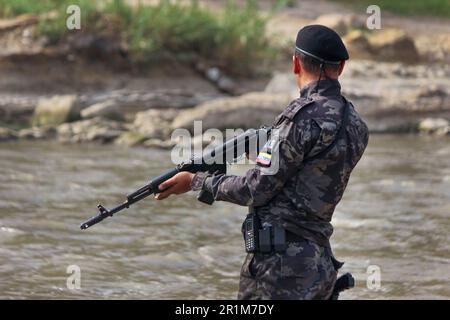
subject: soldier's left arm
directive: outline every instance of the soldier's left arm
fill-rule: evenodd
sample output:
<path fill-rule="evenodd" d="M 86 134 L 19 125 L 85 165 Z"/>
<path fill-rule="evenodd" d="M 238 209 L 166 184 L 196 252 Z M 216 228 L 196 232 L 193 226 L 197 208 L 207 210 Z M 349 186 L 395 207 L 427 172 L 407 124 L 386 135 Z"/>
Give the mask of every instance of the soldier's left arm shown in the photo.
<path fill-rule="evenodd" d="M 304 157 L 305 151 L 308 147 L 311 127 L 310 122 L 306 121 L 301 125 L 291 121 L 288 121 L 283 123 L 276 129 L 279 134 L 278 138 L 271 138 L 261 151 L 261 153 L 266 153 L 264 161 L 257 161 L 255 168 L 248 170 L 244 176 L 226 175 L 222 174 L 218 175 L 213 175 L 202 172 L 197 173 L 192 180 L 191 187 L 193 191 L 204 190 L 211 192 L 216 200 L 225 201 L 245 206 L 260 206 L 265 204 L 281 191 L 286 181 L 296 175 L 296 171 L 300 168 Z M 266 166 L 269 159 L 270 166 Z"/>

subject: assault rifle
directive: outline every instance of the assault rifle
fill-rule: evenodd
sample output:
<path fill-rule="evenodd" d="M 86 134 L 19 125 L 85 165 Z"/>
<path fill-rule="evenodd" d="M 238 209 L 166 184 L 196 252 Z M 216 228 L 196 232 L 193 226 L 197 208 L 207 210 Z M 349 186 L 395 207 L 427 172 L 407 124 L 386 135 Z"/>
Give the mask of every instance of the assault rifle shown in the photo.
<path fill-rule="evenodd" d="M 126 201 L 119 205 L 109 210 L 100 204 L 97 206 L 99 211 L 98 215 L 92 217 L 80 225 L 81 230 L 86 229 L 100 222 L 106 218 L 112 216 L 116 213 L 149 196 L 160 192 L 159 185 L 180 172 L 185 171 L 194 173 L 199 172 L 222 173 L 226 173 L 226 164 L 239 158 L 245 153 L 250 154 L 253 150 L 257 153 L 260 146 L 267 141 L 271 128 L 263 128 L 257 130 L 250 129 L 239 135 L 227 141 L 223 144 L 213 149 L 212 151 L 197 157 L 192 157 L 190 161 L 179 164 L 175 167 L 152 179 L 149 183 L 128 195 Z M 206 191 L 199 192 L 198 200 L 211 205 L 214 201 L 213 195 Z"/>

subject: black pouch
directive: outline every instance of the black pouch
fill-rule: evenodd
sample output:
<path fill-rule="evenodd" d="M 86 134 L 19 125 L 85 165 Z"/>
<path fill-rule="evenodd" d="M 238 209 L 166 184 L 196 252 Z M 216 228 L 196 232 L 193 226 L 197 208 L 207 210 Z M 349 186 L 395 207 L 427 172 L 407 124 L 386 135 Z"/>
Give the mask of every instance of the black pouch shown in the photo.
<path fill-rule="evenodd" d="M 278 227 L 274 226 L 276 227 L 273 227 L 273 245 L 275 252 L 277 252 L 281 253 L 285 252 L 287 247 L 286 238 L 286 233 L 285 229 Z"/>
<path fill-rule="evenodd" d="M 272 248 L 271 235 L 271 227 L 263 227 L 265 228 L 259 230 L 258 241 L 259 245 L 259 251 L 262 253 L 267 253 L 271 252 Z"/>

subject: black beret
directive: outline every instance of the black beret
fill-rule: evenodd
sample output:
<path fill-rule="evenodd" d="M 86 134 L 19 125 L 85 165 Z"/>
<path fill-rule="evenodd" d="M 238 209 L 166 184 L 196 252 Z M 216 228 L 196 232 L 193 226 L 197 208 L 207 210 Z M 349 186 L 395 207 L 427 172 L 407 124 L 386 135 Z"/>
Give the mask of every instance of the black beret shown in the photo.
<path fill-rule="evenodd" d="M 339 35 L 333 30 L 327 27 L 320 25 L 310 25 L 303 28 L 298 32 L 296 40 L 296 50 L 304 54 L 315 58 L 321 62 L 328 64 L 338 64 L 340 61 L 350 59 L 346 48 Z"/>

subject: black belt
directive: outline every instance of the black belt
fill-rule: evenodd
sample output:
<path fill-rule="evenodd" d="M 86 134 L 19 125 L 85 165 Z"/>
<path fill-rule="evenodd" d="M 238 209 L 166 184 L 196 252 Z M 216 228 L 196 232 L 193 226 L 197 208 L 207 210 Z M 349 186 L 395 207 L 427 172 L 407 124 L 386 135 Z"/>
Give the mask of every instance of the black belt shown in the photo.
<path fill-rule="evenodd" d="M 268 225 L 258 229 L 252 233 L 252 239 L 245 238 L 246 244 L 255 244 L 251 246 L 246 246 L 246 252 L 263 253 L 267 253 L 278 252 L 282 253 L 286 251 L 288 243 L 301 242 L 308 241 L 305 238 L 281 228 L 276 226 L 272 226 Z"/>

